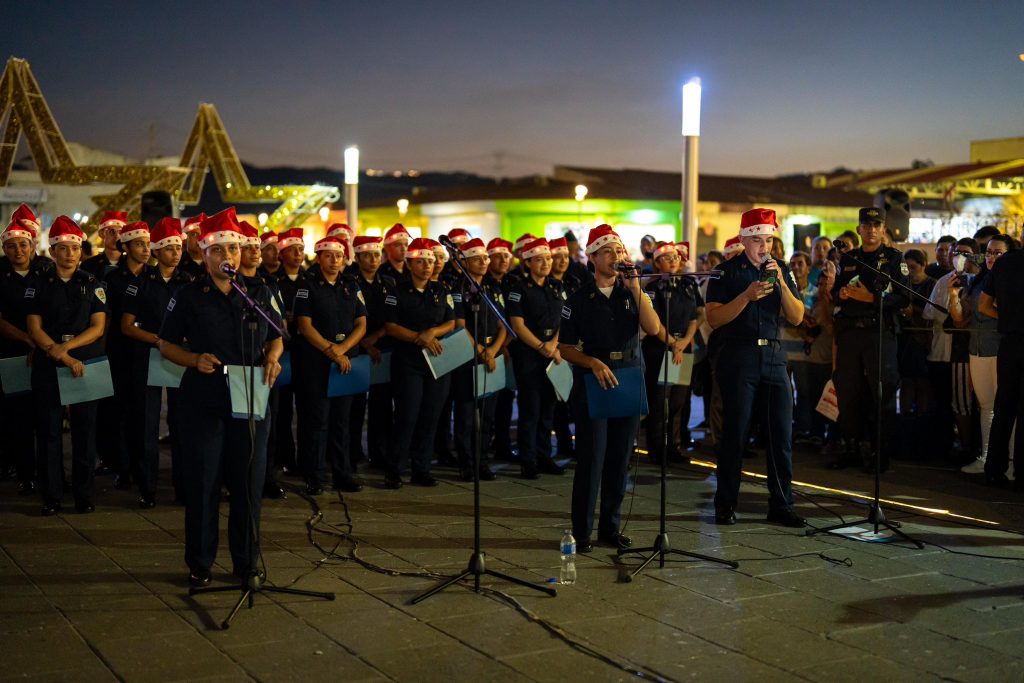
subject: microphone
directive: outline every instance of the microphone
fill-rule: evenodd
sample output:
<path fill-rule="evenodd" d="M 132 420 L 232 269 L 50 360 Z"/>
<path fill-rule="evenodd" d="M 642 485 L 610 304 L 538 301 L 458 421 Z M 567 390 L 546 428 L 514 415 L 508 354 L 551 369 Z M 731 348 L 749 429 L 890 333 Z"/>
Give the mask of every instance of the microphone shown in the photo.
<path fill-rule="evenodd" d="M 614 269 L 620 272 L 627 273 L 631 273 L 640 269 L 638 266 L 634 264 L 626 262 L 616 262 L 614 265 Z"/>
<path fill-rule="evenodd" d="M 221 272 L 230 276 L 236 276 L 239 272 L 226 261 L 220 265 Z"/>
<path fill-rule="evenodd" d="M 760 257 L 760 273 L 765 273 L 767 264 L 770 259 L 770 256 L 767 252 Z"/>
<path fill-rule="evenodd" d="M 456 258 L 461 258 L 462 254 L 461 250 L 447 234 L 440 234 L 437 241 L 443 246 Z"/>

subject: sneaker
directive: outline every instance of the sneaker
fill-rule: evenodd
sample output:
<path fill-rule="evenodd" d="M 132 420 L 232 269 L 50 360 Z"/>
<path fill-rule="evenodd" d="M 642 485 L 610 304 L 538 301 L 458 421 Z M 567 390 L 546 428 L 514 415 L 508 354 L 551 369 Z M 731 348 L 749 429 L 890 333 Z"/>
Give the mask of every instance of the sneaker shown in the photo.
<path fill-rule="evenodd" d="M 969 474 L 981 474 L 985 472 L 985 461 L 979 458 L 964 466 L 960 470 L 961 472 Z"/>

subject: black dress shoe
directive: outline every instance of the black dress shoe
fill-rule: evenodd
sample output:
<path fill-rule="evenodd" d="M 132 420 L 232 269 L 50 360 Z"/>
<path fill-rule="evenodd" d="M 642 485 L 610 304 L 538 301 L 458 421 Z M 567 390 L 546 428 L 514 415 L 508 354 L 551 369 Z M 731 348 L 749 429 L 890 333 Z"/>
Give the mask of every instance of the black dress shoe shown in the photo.
<path fill-rule="evenodd" d="M 521 474 L 522 478 L 529 480 L 535 480 L 539 478 L 538 470 L 536 466 L 529 464 L 523 463 L 521 466 Z"/>
<path fill-rule="evenodd" d="M 49 501 L 44 503 L 41 509 L 41 514 L 44 516 L 52 516 L 61 512 L 62 508 L 61 503 L 57 501 Z"/>
<path fill-rule="evenodd" d="M 333 490 L 349 493 L 359 492 L 363 490 L 362 482 L 357 479 L 350 477 L 336 482 L 332 486 Z"/>
<path fill-rule="evenodd" d="M 211 580 L 211 573 L 209 568 L 203 567 L 196 567 L 190 571 L 188 578 L 189 585 L 193 587 L 200 587 L 208 585 Z"/>
<path fill-rule="evenodd" d="M 496 475 L 490 468 L 486 466 L 482 466 L 479 471 L 479 476 L 480 480 L 485 481 L 492 481 L 496 479 Z"/>
<path fill-rule="evenodd" d="M 590 538 L 584 538 L 577 541 L 577 553 L 586 554 L 593 552 L 594 547 L 592 542 Z"/>
<path fill-rule="evenodd" d="M 384 488 L 393 490 L 397 490 L 403 487 L 404 483 L 400 476 L 385 476 L 384 484 Z"/>
<path fill-rule="evenodd" d="M 91 513 L 95 511 L 95 506 L 91 501 L 87 500 L 80 500 L 82 501 L 77 501 L 75 505 L 76 511 L 82 514 L 87 514 Z"/>
<path fill-rule="evenodd" d="M 550 458 L 543 458 L 538 463 L 537 470 L 541 473 L 547 474 L 560 475 L 564 474 L 565 470 L 566 469 Z"/>
<path fill-rule="evenodd" d="M 324 494 L 324 489 L 317 483 L 307 483 L 304 490 L 306 495 L 313 496 L 318 496 Z"/>
<path fill-rule="evenodd" d="M 428 474 L 419 475 L 415 474 L 411 476 L 410 482 L 414 485 L 424 487 L 436 487 L 439 483 L 437 479 Z"/>
<path fill-rule="evenodd" d="M 731 508 L 716 508 L 715 515 L 715 523 L 719 525 L 735 525 L 737 520 L 734 510 Z"/>
<path fill-rule="evenodd" d="M 276 484 L 265 485 L 261 496 L 266 499 L 278 500 L 286 498 L 287 495 L 285 490 L 280 486 Z"/>
<path fill-rule="evenodd" d="M 776 523 L 789 527 L 796 528 L 801 528 L 806 525 L 806 521 L 801 517 L 789 509 L 782 509 L 778 510 L 770 510 L 766 518 L 768 521 Z"/>
<path fill-rule="evenodd" d="M 153 509 L 156 505 L 155 497 L 150 494 L 141 494 L 138 500 L 138 505 L 140 509 Z"/>
<path fill-rule="evenodd" d="M 608 535 L 599 535 L 598 541 L 619 549 L 625 549 L 631 547 L 632 543 L 631 538 L 618 532 Z"/>
<path fill-rule="evenodd" d="M 18 496 L 24 496 L 33 495 L 37 490 L 35 482 L 31 480 L 21 482 L 18 488 Z"/>

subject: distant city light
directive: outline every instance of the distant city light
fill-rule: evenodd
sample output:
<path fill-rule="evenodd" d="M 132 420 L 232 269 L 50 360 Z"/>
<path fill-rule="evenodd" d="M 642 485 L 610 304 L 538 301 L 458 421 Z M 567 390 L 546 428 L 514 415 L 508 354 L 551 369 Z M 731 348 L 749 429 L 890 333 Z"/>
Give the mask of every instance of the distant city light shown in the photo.
<path fill-rule="evenodd" d="M 401 217 L 405 216 L 408 210 L 409 206 L 409 199 L 403 198 L 397 200 L 397 208 L 399 213 Z"/>
<path fill-rule="evenodd" d="M 318 214 L 322 222 L 326 223 L 330 215 L 330 209 L 326 206 L 322 206 L 319 210 Z"/>
<path fill-rule="evenodd" d="M 575 200 L 579 202 L 583 201 L 587 195 L 589 191 L 587 185 L 580 184 L 575 186 L 574 190 L 575 192 Z"/>
<path fill-rule="evenodd" d="M 260 226 L 265 226 L 269 218 L 268 213 L 260 213 L 257 217 L 258 222 Z"/>

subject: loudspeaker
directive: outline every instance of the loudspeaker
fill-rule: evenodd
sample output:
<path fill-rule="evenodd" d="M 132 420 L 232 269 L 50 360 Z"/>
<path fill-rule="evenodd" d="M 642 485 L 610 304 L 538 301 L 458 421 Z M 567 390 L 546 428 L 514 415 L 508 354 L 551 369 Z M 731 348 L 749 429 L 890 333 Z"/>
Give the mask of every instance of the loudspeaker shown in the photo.
<path fill-rule="evenodd" d="M 150 191 L 144 193 L 141 198 L 140 219 L 148 224 L 151 230 L 159 220 L 166 217 L 173 217 L 174 215 L 172 199 L 170 193 L 163 191 Z"/>
<path fill-rule="evenodd" d="M 874 202 L 874 207 L 884 209 L 886 213 L 885 226 L 892 232 L 894 239 L 898 242 L 905 242 L 909 236 L 910 204 L 910 198 L 907 192 L 899 189 L 888 189 L 877 192 Z"/>
<path fill-rule="evenodd" d="M 821 234 L 821 227 L 820 223 L 811 223 L 813 224 L 793 225 L 793 247 L 794 251 L 799 251 L 811 254 L 811 246 L 814 238 Z"/>

